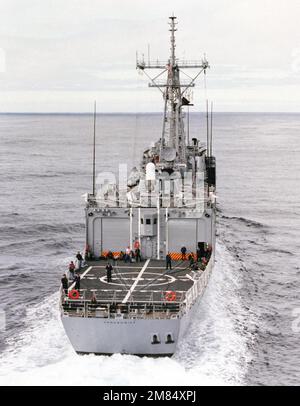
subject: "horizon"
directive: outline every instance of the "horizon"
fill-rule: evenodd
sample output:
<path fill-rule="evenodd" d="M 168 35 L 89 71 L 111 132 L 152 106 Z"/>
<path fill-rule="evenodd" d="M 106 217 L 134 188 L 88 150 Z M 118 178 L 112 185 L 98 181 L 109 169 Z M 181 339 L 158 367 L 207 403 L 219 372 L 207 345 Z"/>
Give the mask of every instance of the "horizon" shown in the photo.
<path fill-rule="evenodd" d="M 239 2 L 235 0 L 189 0 L 188 6 L 179 0 L 154 1 L 152 8 L 145 0 L 100 0 L 67 0 L 63 2 L 56 0 L 36 1 L 2 0 L 0 6 L 0 112 L 31 113 L 88 113 L 94 99 L 102 112 L 115 113 L 158 112 L 163 104 L 162 98 L 157 89 L 149 89 L 146 75 L 136 70 L 136 52 L 146 60 L 168 60 L 170 44 L 168 18 L 172 13 L 177 16 L 176 57 L 181 60 L 200 60 L 205 56 L 211 65 L 206 76 L 207 85 L 200 75 L 190 99 L 201 110 L 205 110 L 205 99 L 213 100 L 219 112 L 278 112 L 295 113 L 300 112 L 300 32 L 298 28 L 300 5 L 299 0 L 289 0 L 288 5 L 279 0 L 256 0 Z"/>
<path fill-rule="evenodd" d="M 45 112 L 2 112 L 0 110 L 0 115 L 94 115 L 94 111 L 88 112 L 57 112 L 53 111 Z M 300 111 L 291 112 L 285 111 L 223 111 L 225 112 L 220 111 L 216 111 L 212 113 L 215 115 L 222 114 L 247 114 L 251 115 L 251 114 L 255 115 L 259 114 L 264 115 L 262 114 L 276 115 L 280 114 L 281 115 L 296 115 L 300 114 Z M 96 115 L 104 115 L 102 116 L 109 115 L 154 115 L 163 114 L 163 111 L 152 111 L 146 112 L 97 112 Z M 191 112 L 190 110 L 189 114 L 191 115 L 204 114 L 205 116 L 206 112 L 205 111 Z"/>

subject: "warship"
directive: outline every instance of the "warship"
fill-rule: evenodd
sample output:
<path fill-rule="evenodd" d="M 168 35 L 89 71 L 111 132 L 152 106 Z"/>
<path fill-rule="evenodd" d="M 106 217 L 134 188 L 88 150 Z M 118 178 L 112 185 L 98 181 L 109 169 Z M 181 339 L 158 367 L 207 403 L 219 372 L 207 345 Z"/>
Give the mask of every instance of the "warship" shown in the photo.
<path fill-rule="evenodd" d="M 84 258 L 79 264 L 80 286 L 70 283 L 68 290 L 61 288 L 59 305 L 64 329 L 75 351 L 80 354 L 112 354 L 116 353 L 149 356 L 170 356 L 175 353 L 178 343 L 187 331 L 195 312 L 201 312 L 200 302 L 213 270 L 215 257 L 216 181 L 216 161 L 212 153 L 212 114 L 206 113 L 207 127 L 205 143 L 196 138 L 190 139 L 189 123 L 190 93 L 200 75 L 205 75 L 209 65 L 205 57 L 198 61 L 185 61 L 177 59 L 175 36 L 177 29 L 177 18 L 173 15 L 169 20 L 170 42 L 170 57 L 167 61 L 146 60 L 137 55 L 136 68 L 150 79 L 149 86 L 157 88 L 161 93 L 164 101 L 162 127 L 156 142 L 143 153 L 140 166 L 132 169 L 128 177 L 125 170 L 120 172 L 118 184 L 110 179 L 102 182 L 96 190 L 95 173 L 95 125 L 94 130 L 93 175 L 93 191 L 86 194 L 85 216 L 86 220 L 86 242 Z M 185 73 L 186 69 L 191 69 L 192 75 Z M 94 125 L 97 119 L 94 113 Z"/>

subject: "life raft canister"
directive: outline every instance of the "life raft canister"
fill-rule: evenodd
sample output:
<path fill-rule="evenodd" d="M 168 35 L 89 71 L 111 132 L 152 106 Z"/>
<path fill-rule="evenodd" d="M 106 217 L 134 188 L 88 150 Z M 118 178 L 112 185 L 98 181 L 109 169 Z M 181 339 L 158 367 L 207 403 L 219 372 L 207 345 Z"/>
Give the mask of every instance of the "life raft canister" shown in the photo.
<path fill-rule="evenodd" d="M 175 301 L 176 299 L 176 292 L 172 291 L 167 291 L 165 295 L 165 299 L 168 301 Z"/>
<path fill-rule="evenodd" d="M 68 295 L 69 299 L 77 300 L 78 299 L 80 295 L 78 290 L 76 290 L 74 289 L 70 291 Z"/>

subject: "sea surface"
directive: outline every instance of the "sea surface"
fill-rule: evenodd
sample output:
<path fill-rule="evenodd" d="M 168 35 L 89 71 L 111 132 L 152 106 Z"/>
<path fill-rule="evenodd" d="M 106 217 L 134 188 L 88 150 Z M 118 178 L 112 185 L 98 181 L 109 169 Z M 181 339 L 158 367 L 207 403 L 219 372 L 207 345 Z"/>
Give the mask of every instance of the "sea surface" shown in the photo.
<path fill-rule="evenodd" d="M 217 158 L 218 229 L 215 269 L 198 311 L 173 358 L 152 359 L 118 354 L 111 357 L 75 354 L 65 334 L 59 317 L 58 296 L 61 275 L 76 252 L 84 248 L 84 193 L 91 190 L 93 120 L 91 115 L 0 115 L 0 254 L 0 385 L 190 385 L 300 385 L 300 262 L 300 114 L 222 114 L 214 116 L 214 152 Z M 127 163 L 129 168 L 139 162 L 143 150 L 160 137 L 162 118 L 161 114 L 99 115 L 97 119 L 97 172 L 116 171 L 118 162 Z M 205 117 L 200 114 L 191 114 L 191 135 L 205 141 Z"/>

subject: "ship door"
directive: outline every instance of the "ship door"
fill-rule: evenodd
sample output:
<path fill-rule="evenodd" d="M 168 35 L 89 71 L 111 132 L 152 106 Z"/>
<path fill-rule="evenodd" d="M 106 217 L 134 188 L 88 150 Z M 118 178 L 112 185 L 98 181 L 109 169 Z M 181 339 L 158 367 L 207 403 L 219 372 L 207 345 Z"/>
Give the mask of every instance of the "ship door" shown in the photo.
<path fill-rule="evenodd" d="M 169 248 L 169 252 L 174 253 L 180 253 L 183 246 L 185 246 L 188 252 L 195 252 L 196 250 L 197 231 L 196 224 L 197 226 L 196 219 L 170 219 L 168 223 L 168 233 L 169 239 L 168 243 Z"/>
<path fill-rule="evenodd" d="M 153 258 L 155 255 L 153 249 L 153 241 L 152 239 L 148 237 L 149 238 L 143 238 L 142 241 L 142 256 L 146 258 Z"/>
<path fill-rule="evenodd" d="M 100 256 L 102 247 L 102 222 L 101 218 L 95 218 L 94 223 L 93 221 L 91 229 L 92 227 L 93 232 L 92 239 L 89 234 L 89 244 L 92 246 L 93 252 L 96 257 Z"/>
<path fill-rule="evenodd" d="M 116 252 L 124 251 L 130 245 L 129 228 L 130 227 L 129 223 L 129 219 L 119 218 L 102 218 L 102 251 L 105 252 L 109 251 Z"/>

